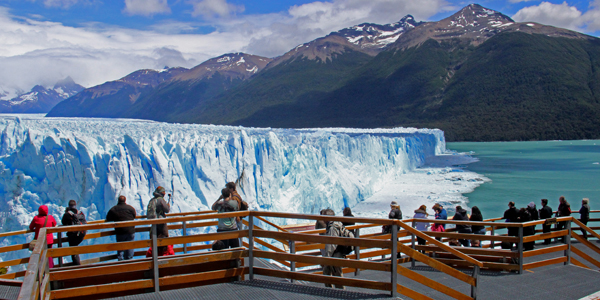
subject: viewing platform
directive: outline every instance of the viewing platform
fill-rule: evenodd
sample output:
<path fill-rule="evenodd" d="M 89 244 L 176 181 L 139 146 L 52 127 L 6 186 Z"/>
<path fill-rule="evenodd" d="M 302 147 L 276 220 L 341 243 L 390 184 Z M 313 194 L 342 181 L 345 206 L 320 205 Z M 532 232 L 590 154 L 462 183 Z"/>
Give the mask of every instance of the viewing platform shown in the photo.
<path fill-rule="evenodd" d="M 435 220 L 435 223 L 485 225 L 487 235 L 460 234 L 450 230 L 443 232 L 421 232 L 412 227 L 414 219 L 400 220 L 344 217 L 249 211 L 218 214 L 212 211 L 201 212 L 169 214 L 168 218 L 114 223 L 94 221 L 82 226 L 45 228 L 40 231 L 40 239 L 30 256 L 0 262 L 0 267 L 11 267 L 10 273 L 0 276 L 0 299 L 200 299 L 375 299 L 392 297 L 418 299 L 580 299 L 600 291 L 600 253 L 598 228 L 586 226 L 573 217 L 558 218 L 554 221 L 567 223 L 566 229 L 541 234 L 543 220 L 524 223 L 507 223 L 497 218 L 482 222 Z M 325 229 L 315 230 L 277 226 L 276 218 L 284 218 L 302 223 L 324 220 L 353 222 L 357 224 L 346 228 L 357 231 L 356 238 L 321 236 Z M 113 228 L 135 226 L 138 233 L 148 232 L 151 226 L 168 222 L 172 237 L 158 239 L 154 234 L 147 239 L 116 243 L 106 243 L 106 237 L 116 234 Z M 244 216 L 245 230 L 200 234 L 195 228 L 215 227 L 217 218 Z M 355 246 L 355 251 L 345 259 L 322 257 L 319 250 L 327 243 Z M 91 246 L 63 247 L 65 231 L 88 230 L 85 239 L 100 239 Z M 243 238 L 243 247 L 211 252 L 211 241 Z M 446 242 L 450 239 L 484 240 L 483 248 L 452 247 Z M 83 260 L 81 266 L 73 266 L 61 259 L 74 254 L 94 254 L 95 258 Z M 27 254 L 28 243 L 1 247 L 0 253 Z M 345 277 L 324 276 L 320 265 L 341 266 Z M 115 250 L 136 249 L 134 260 L 116 261 Z M 156 246 L 174 245 L 176 255 L 157 257 Z M 55 246 L 49 250 L 45 242 L 46 233 L 56 233 Z M 536 235 L 523 236 L 523 228 L 537 225 Z M 506 235 L 506 227 L 518 227 L 519 235 L 515 237 Z M 47 257 L 60 258 L 56 267 L 49 270 Z M 24 235 L 29 231 L 0 233 L 0 237 Z M 501 242 L 515 243 L 514 249 L 499 249 Z M 391 225 L 392 233 L 380 234 L 381 225 Z M 537 242 L 534 250 L 524 251 L 524 243 Z M 346 286 L 346 290 L 324 287 L 325 283 Z M 427 245 L 416 245 L 416 236 L 426 240 Z M 153 247 L 153 257 L 145 258 L 146 250 Z M 542 240 L 553 238 L 551 245 L 542 245 Z M 589 241 L 582 238 L 581 229 L 587 232 Z M 564 242 L 554 240 L 564 237 Z"/>

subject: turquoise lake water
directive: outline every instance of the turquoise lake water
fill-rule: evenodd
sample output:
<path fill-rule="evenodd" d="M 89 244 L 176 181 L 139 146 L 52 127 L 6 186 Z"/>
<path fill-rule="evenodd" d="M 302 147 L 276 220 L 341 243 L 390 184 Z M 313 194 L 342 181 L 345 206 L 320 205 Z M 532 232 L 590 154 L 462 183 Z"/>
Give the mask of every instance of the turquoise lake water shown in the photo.
<path fill-rule="evenodd" d="M 509 201 L 514 201 L 517 207 L 524 207 L 533 200 L 539 210 L 541 206 L 540 201 L 543 197 L 549 200 L 549 206 L 555 211 L 558 206 L 558 198 L 562 195 L 570 202 L 572 211 L 578 211 L 581 206 L 581 198 L 590 198 L 590 209 L 595 210 L 600 210 L 600 140 L 584 140 L 578 141 L 505 142 L 472 142 L 448 143 L 446 148 L 460 152 L 468 152 L 473 151 L 472 155 L 480 161 L 466 165 L 466 170 L 482 174 L 493 181 L 484 183 L 473 192 L 465 195 L 469 200 L 469 207 L 478 206 L 486 218 L 501 217 Z"/>

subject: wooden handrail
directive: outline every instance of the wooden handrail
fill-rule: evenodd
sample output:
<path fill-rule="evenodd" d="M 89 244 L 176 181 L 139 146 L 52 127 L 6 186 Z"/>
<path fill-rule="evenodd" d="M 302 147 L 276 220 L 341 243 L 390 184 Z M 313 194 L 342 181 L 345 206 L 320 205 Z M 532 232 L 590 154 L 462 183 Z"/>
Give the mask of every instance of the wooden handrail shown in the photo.
<path fill-rule="evenodd" d="M 465 260 L 474 265 L 481 267 L 483 266 L 483 263 L 451 247 L 440 242 L 426 234 L 402 222 L 395 222 L 404 229 L 419 237 L 424 239 L 428 242 L 433 244 L 455 255 L 460 258 Z"/>
<path fill-rule="evenodd" d="M 272 226 L 279 230 L 284 232 L 288 232 L 289 231 L 271 222 L 260 216 L 256 216 L 256 218 L 266 223 L 267 224 Z"/>

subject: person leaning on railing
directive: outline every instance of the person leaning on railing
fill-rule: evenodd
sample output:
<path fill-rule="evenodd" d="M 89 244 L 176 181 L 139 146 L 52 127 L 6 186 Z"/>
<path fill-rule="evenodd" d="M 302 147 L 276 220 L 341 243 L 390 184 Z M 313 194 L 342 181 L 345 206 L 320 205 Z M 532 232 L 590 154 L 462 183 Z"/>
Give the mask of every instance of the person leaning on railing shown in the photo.
<path fill-rule="evenodd" d="M 519 213 L 515 206 L 515 204 L 512 200 L 508 204 L 508 209 L 504 212 L 503 219 L 505 219 L 505 222 L 518 222 L 518 217 Z M 519 228 L 515 227 L 508 227 L 508 235 L 510 236 L 517 237 L 519 234 Z M 502 248 L 505 249 L 512 249 L 514 243 L 510 242 L 502 242 Z"/>
<path fill-rule="evenodd" d="M 552 208 L 546 204 L 548 204 L 548 199 L 541 199 L 541 203 L 542 207 L 539 211 L 539 215 L 540 219 L 547 219 L 552 218 Z M 542 226 L 543 233 L 547 233 L 551 232 L 551 225 L 549 224 L 544 223 Z M 551 243 L 551 239 L 545 239 L 544 241 L 544 245 L 548 245 Z"/>
<path fill-rule="evenodd" d="M 130 221 L 136 219 L 136 209 L 126 203 L 126 197 L 122 195 L 118 197 L 118 203 L 109 210 L 106 217 L 106 222 L 111 222 Z M 116 242 L 124 242 L 133 241 L 135 237 L 135 229 L 134 225 L 129 227 L 121 227 L 115 228 L 115 232 Z M 127 250 L 118 250 L 117 253 L 119 261 L 132 259 L 134 254 L 134 249 L 129 249 Z"/>
<path fill-rule="evenodd" d="M 348 231 L 342 223 L 337 221 L 326 221 L 326 236 L 338 237 L 347 236 L 354 237 L 354 235 Z M 334 244 L 326 244 L 325 249 L 321 249 L 322 256 L 324 257 L 345 258 L 345 254 L 339 251 L 338 245 Z M 343 277 L 342 266 L 332 266 L 324 265 L 323 268 L 323 275 L 327 275 L 334 276 Z M 324 209 L 322 214 L 325 215 L 334 216 L 335 214 L 333 210 L 329 209 Z M 336 284 L 335 287 L 341 289 L 346 289 L 343 285 Z M 325 286 L 328 287 L 332 287 L 332 285 L 326 283 Z"/>
<path fill-rule="evenodd" d="M 522 207 L 519 211 L 518 221 L 521 223 L 524 223 L 532 221 L 532 219 L 531 215 L 527 209 Z M 523 236 L 530 236 L 535 234 L 535 231 L 533 226 L 526 226 L 528 227 L 523 227 Z M 523 243 L 523 249 L 526 250 L 533 250 L 534 248 L 534 241 L 530 242 Z"/>
<path fill-rule="evenodd" d="M 415 219 L 427 219 L 428 215 L 426 211 L 426 207 L 425 205 L 421 205 L 418 209 L 414 211 L 415 213 L 413 217 Z M 424 232 L 424 231 L 428 231 L 430 224 L 427 222 L 420 222 L 416 221 L 414 227 L 418 230 Z M 426 244 L 426 240 L 418 236 L 417 237 L 417 241 L 418 245 L 424 245 Z M 424 254 L 424 251 L 420 251 L 423 252 Z"/>
<path fill-rule="evenodd" d="M 482 214 L 480 210 L 477 206 L 473 206 L 472 208 L 471 215 L 469 220 L 471 221 L 482 222 L 483 218 Z M 477 225 L 472 225 L 472 230 L 473 234 L 480 235 L 484 235 L 486 234 L 486 230 L 485 226 Z M 481 240 L 472 240 L 470 244 L 474 247 L 481 247 Z"/>
<path fill-rule="evenodd" d="M 231 192 L 229 188 L 225 188 L 221 190 L 222 198 L 220 198 L 216 201 L 212 205 L 211 209 L 221 213 L 234 212 L 239 210 L 238 203 L 237 201 L 231 198 Z M 228 218 L 219 218 L 218 223 L 217 232 L 222 232 L 233 231 L 238 230 L 236 221 L 236 217 L 230 217 Z M 226 248 L 234 248 L 239 247 L 239 239 L 235 238 L 234 239 L 222 240 Z"/>
<path fill-rule="evenodd" d="M 75 200 L 70 200 L 63 216 L 61 222 L 63 226 L 82 225 L 86 223 L 85 216 L 82 212 L 77 210 L 76 206 L 77 204 Z M 83 231 L 71 231 L 66 233 L 68 242 L 70 247 L 77 246 L 81 244 L 87 232 Z M 72 259 L 74 265 L 80 265 L 80 258 L 78 254 L 73 254 L 75 255 L 71 255 Z"/>
<path fill-rule="evenodd" d="M 53 216 L 48 214 L 48 207 L 45 205 L 41 205 L 38 210 L 38 215 L 34 217 L 29 227 L 31 230 L 35 232 L 34 240 L 38 239 L 39 232 L 41 228 L 49 227 L 53 227 L 57 226 L 57 223 Z M 52 248 L 53 241 L 54 241 L 52 232 L 46 235 L 46 240 L 48 248 Z M 54 268 L 53 258 L 48 257 L 49 268 Z"/>
<path fill-rule="evenodd" d="M 453 220 L 458 221 L 469 221 L 469 217 L 466 210 L 464 209 L 460 206 L 456 206 L 456 211 Z M 472 230 L 471 225 L 466 224 L 457 224 L 456 227 L 458 233 L 467 234 L 471 234 Z M 465 247 L 470 247 L 470 240 L 468 239 L 459 239 L 459 242 Z"/>
<path fill-rule="evenodd" d="M 570 205 L 564 196 L 560 196 L 559 199 L 559 203 L 560 203 L 558 208 L 556 214 L 557 217 L 561 217 L 570 216 L 571 212 Z M 567 224 L 568 221 L 562 221 L 557 223 L 556 228 L 558 230 L 562 230 L 566 228 Z M 562 242 L 566 244 L 566 238 L 564 235 L 562 238 Z M 557 240 L 558 242 L 558 237 Z"/>

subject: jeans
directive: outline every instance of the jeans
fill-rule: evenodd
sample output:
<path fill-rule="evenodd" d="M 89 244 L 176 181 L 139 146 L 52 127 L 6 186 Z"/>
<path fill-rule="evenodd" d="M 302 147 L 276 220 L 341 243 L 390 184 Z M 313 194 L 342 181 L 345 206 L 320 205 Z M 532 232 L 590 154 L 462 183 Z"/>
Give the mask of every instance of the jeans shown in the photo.
<path fill-rule="evenodd" d="M 128 249 L 130 250 L 119 250 L 117 251 L 118 259 L 119 261 L 132 259 L 134 254 L 134 250 L 132 249 Z M 135 237 L 135 234 L 117 234 L 116 237 L 116 241 L 119 242 L 124 242 L 133 241 Z"/>
<path fill-rule="evenodd" d="M 465 247 L 470 247 L 470 240 L 466 239 L 459 239 L 459 242 Z M 472 232 L 471 228 L 467 228 L 465 229 L 458 229 L 458 233 L 464 233 L 471 234 Z"/>

